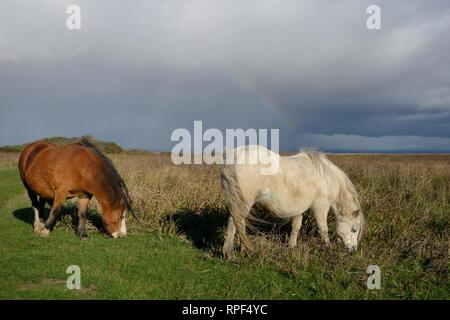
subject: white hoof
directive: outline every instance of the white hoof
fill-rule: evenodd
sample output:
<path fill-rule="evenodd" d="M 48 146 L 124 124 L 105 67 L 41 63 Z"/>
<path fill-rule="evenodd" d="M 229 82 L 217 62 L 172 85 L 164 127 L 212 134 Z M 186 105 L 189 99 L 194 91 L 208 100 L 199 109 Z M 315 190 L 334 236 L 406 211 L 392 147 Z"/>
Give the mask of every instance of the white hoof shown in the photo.
<path fill-rule="evenodd" d="M 45 237 L 49 236 L 50 232 L 50 230 L 45 227 L 44 223 L 40 222 L 36 223 L 35 222 L 34 229 L 35 233 L 43 237 Z"/>
<path fill-rule="evenodd" d="M 40 232 L 39 235 L 43 237 L 48 237 L 50 233 L 50 230 L 44 227 Z"/>
<path fill-rule="evenodd" d="M 41 230 L 45 229 L 45 224 L 39 221 L 38 221 L 34 223 L 34 229 L 35 233 L 40 233 L 41 231 Z"/>

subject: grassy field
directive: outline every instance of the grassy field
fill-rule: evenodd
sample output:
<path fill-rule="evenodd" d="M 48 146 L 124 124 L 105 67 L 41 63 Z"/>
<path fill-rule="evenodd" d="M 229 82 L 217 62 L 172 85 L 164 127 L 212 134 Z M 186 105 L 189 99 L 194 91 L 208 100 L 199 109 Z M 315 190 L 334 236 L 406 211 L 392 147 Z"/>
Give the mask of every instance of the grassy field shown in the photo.
<path fill-rule="evenodd" d="M 128 185 L 138 214 L 146 225 L 145 231 L 130 218 L 128 238 L 115 240 L 104 236 L 98 229 L 99 216 L 94 202 L 90 210 L 89 241 L 80 241 L 74 234 L 71 218 L 76 205 L 68 202 L 59 223 L 48 239 L 35 236 L 32 227 L 33 213 L 20 181 L 16 167 L 18 154 L 8 153 L 0 156 L 0 299 L 84 299 L 221 299 L 450 299 L 450 285 L 449 276 L 450 156 L 339 155 L 329 157 L 347 172 L 361 194 L 363 208 L 368 222 L 368 231 L 359 251 L 351 255 L 335 242 L 333 218 L 330 214 L 330 228 L 333 245 L 328 249 L 322 246 L 314 220 L 308 215 L 301 232 L 301 243 L 297 249 L 288 249 L 286 243 L 289 227 L 282 221 L 277 221 L 272 228 L 264 227 L 263 233 L 251 236 L 257 245 L 257 253 L 250 258 L 240 257 L 234 262 L 223 261 L 220 254 L 226 215 L 221 200 L 218 168 L 214 166 L 176 166 L 171 163 L 169 155 L 143 154 L 110 155 Z M 80 265 L 82 290 L 69 290 L 66 286 L 66 270 L 69 265 Z M 367 290 L 367 265 L 379 265 L 381 272 L 381 290 Z"/>

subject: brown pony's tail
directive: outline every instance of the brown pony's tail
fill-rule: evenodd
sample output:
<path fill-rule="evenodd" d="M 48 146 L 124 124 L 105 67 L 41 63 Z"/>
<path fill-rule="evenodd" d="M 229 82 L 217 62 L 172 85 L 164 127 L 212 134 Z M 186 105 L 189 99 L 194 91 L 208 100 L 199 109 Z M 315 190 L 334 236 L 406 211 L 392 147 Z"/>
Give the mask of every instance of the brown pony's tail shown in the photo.
<path fill-rule="evenodd" d="M 123 193 L 123 194 L 127 209 L 131 214 L 135 220 L 139 223 L 140 226 L 145 229 L 145 226 L 142 221 L 138 217 L 134 211 L 133 206 L 132 200 L 130 196 L 129 195 L 128 189 L 124 182 L 122 180 L 121 185 L 121 189 Z"/>
<path fill-rule="evenodd" d="M 145 230 L 145 225 L 143 223 L 138 217 L 135 213 L 133 209 L 129 210 L 128 210 L 136 221 L 138 222 L 141 227 Z"/>

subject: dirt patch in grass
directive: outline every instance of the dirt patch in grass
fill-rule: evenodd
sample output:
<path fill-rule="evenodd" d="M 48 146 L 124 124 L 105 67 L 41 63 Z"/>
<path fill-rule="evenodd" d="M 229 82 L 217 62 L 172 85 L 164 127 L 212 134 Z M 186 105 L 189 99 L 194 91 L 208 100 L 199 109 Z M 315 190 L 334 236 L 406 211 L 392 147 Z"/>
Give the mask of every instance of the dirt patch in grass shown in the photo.
<path fill-rule="evenodd" d="M 19 291 L 24 291 L 38 289 L 44 289 L 44 288 L 57 286 L 62 287 L 66 287 L 66 282 L 65 280 L 61 280 L 53 279 L 47 278 L 49 279 L 45 279 L 40 282 L 36 283 L 27 282 L 19 285 L 18 288 Z M 74 291 L 82 293 L 96 293 L 98 290 L 97 286 L 93 285 L 89 285 L 88 287 L 82 287 L 78 290 L 74 290 Z"/>

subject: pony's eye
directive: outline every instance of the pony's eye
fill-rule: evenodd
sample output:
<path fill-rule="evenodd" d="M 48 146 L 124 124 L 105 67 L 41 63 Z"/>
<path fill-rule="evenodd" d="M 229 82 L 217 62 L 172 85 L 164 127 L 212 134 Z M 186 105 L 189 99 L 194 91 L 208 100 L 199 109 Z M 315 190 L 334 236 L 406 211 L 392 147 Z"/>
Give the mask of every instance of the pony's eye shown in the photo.
<path fill-rule="evenodd" d="M 353 226 L 352 225 L 351 231 L 352 233 L 356 233 L 357 231 L 357 229 Z"/>

